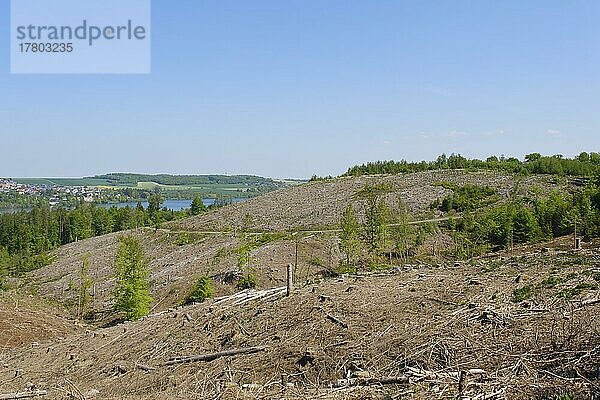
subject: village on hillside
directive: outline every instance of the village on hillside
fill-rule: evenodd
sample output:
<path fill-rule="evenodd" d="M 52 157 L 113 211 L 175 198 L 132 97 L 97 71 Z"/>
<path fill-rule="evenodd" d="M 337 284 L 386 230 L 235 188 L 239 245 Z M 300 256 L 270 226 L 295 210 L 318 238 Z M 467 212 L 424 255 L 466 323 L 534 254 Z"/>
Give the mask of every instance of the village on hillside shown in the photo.
<path fill-rule="evenodd" d="M 79 186 L 70 187 L 58 185 L 34 184 L 19 183 L 9 178 L 0 178 L 0 193 L 24 196 L 28 196 L 36 198 L 42 197 L 48 199 L 49 206 L 57 206 L 62 204 L 66 204 L 74 199 L 78 199 L 79 201 L 91 203 L 101 199 L 106 195 L 105 191 L 97 187 Z"/>

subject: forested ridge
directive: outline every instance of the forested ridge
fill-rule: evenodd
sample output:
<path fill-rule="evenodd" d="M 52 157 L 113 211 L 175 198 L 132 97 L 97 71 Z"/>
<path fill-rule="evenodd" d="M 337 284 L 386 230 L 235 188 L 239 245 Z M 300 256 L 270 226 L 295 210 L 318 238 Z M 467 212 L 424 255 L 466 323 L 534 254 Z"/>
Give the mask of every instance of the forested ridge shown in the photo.
<path fill-rule="evenodd" d="M 163 185 L 185 186 L 188 185 L 204 185 L 225 184 L 246 185 L 250 186 L 263 185 L 277 187 L 278 183 L 271 179 L 249 175 L 237 175 L 233 176 L 221 175 L 179 175 L 161 174 L 153 175 L 125 173 L 112 173 L 108 174 L 95 176 L 89 179 L 99 179 L 106 180 L 116 185 L 127 185 L 134 186 L 139 182 L 152 182 Z"/>
<path fill-rule="evenodd" d="M 563 176 L 576 176 L 589 177 L 597 175 L 600 171 L 600 153 L 594 152 L 582 152 L 575 158 L 566 158 L 561 155 L 544 156 L 539 153 L 528 154 L 523 161 L 513 157 L 495 156 L 488 157 L 485 161 L 477 159 L 469 159 L 458 154 L 452 154 L 448 156 L 442 154 L 434 161 L 409 162 L 405 160 L 397 161 L 377 161 L 351 167 L 343 176 L 352 176 L 407 173 L 443 169 L 470 169 L 475 170 L 479 169 L 500 171 L 517 174 L 547 174 Z"/>

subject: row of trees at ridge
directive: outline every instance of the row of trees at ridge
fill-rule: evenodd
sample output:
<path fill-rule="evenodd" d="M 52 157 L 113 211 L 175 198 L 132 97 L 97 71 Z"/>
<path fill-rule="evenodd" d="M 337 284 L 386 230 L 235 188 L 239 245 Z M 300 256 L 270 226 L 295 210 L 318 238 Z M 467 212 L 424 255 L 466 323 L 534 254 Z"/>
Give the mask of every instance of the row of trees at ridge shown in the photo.
<path fill-rule="evenodd" d="M 268 186 L 277 187 L 278 183 L 272 179 L 249 175 L 236 175 L 232 176 L 222 175 L 175 175 L 163 174 L 153 175 L 125 173 L 110 173 L 112 174 L 98 175 L 92 178 L 106 180 L 115 185 L 137 186 L 138 182 L 151 182 L 163 185 L 172 186 L 185 186 L 208 185 L 214 184 L 225 185 L 256 186 Z"/>
<path fill-rule="evenodd" d="M 504 171 L 509 173 L 530 174 L 547 174 L 565 176 L 577 176 L 592 177 L 600 173 L 600 153 L 594 152 L 582 152 L 580 155 L 571 159 L 563 157 L 562 155 L 544 156 L 538 153 L 527 154 L 523 161 L 513 157 L 507 158 L 503 156 L 492 156 L 484 160 L 466 158 L 457 153 L 449 156 L 442 154 L 434 161 L 409 162 L 405 160 L 397 161 L 377 161 L 351 167 L 343 176 L 352 176 L 405 173 L 445 169 L 480 169 Z"/>

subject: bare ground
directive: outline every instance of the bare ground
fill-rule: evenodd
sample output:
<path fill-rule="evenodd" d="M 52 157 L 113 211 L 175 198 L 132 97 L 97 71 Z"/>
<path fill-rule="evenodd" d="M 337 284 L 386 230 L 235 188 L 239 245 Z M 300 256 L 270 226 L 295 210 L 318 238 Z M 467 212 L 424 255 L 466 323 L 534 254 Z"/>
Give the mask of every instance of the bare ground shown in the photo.
<path fill-rule="evenodd" d="M 461 371 L 466 371 L 462 394 L 471 399 L 554 399 L 558 394 L 571 393 L 578 399 L 591 399 L 598 394 L 600 351 L 598 274 L 600 266 L 600 251 L 591 243 L 581 252 L 561 251 L 567 240 L 548 245 L 549 249 L 530 247 L 519 249 L 514 257 L 501 253 L 461 264 L 440 266 L 418 265 L 401 267 L 390 273 L 325 280 L 298 289 L 291 297 L 261 299 L 237 305 L 213 300 L 197 305 L 169 310 L 136 322 L 70 335 L 64 339 L 48 341 L 35 348 L 6 351 L 0 357 L 0 392 L 15 392 L 30 387 L 49 391 L 48 398 L 149 399 L 309 399 L 377 399 L 381 398 L 454 399 L 457 395 Z M 264 352 L 165 366 L 171 358 L 253 347 L 265 346 Z M 515 303 L 514 292 L 531 285 L 531 297 Z M 380 383 L 391 376 L 406 383 L 392 385 Z M 140 365 L 151 368 L 145 372 Z"/>
<path fill-rule="evenodd" d="M 66 318 L 62 315 L 65 311 L 29 296 L 1 295 L 0 300 L 0 351 L 4 352 L 10 349 L 20 347 L 35 346 L 40 342 L 59 337 L 64 337 L 81 329 L 80 325 Z"/>
<path fill-rule="evenodd" d="M 513 191 L 530 191 L 536 188 L 547 189 L 555 186 L 552 177 L 544 176 L 534 176 L 519 178 L 491 171 L 469 172 L 456 170 L 452 171 L 435 171 L 398 175 L 351 177 L 310 183 L 277 191 L 203 215 L 170 224 L 169 227 L 191 230 L 205 230 L 242 229 L 246 214 L 252 217 L 252 228 L 267 230 L 289 230 L 297 228 L 309 228 L 336 225 L 345 207 L 353 203 L 360 216 L 362 204 L 355 194 L 368 186 L 387 185 L 391 191 L 387 198 L 388 203 L 392 204 L 399 198 L 405 202 L 410 212 L 414 214 L 426 212 L 430 204 L 437 199 L 445 196 L 449 191 L 435 184 L 444 181 L 456 183 L 460 185 L 469 184 L 486 185 L 497 189 L 502 196 L 506 196 Z"/>
<path fill-rule="evenodd" d="M 351 178 L 311 183 L 273 192 L 246 202 L 229 206 L 200 216 L 169 224 L 165 228 L 188 230 L 226 230 L 220 234 L 205 235 L 146 230 L 113 234 L 81 241 L 61 247 L 56 253 L 56 262 L 27 276 L 26 286 L 44 296 L 68 305 L 75 301 L 78 272 L 84 255 L 89 253 L 91 262 L 91 277 L 95 282 L 93 307 L 101 321 L 103 314 L 109 314 L 114 283 L 114 259 L 119 235 L 132 234 L 140 239 L 151 262 L 151 293 L 156 301 L 155 311 L 164 310 L 181 302 L 188 293 L 195 279 L 201 275 L 214 276 L 218 295 L 235 292 L 234 278 L 249 268 L 257 274 L 260 288 L 276 286 L 284 281 L 286 264 L 295 263 L 296 238 L 287 237 L 252 251 L 250 264 L 240 269 L 235 251 L 241 244 L 242 236 L 240 232 L 246 214 L 251 214 L 253 230 L 292 230 L 296 228 L 311 228 L 330 227 L 337 224 L 343 209 L 349 204 L 355 204 L 358 214 L 362 212 L 361 200 L 355 195 L 365 187 L 386 184 L 391 191 L 386 200 L 392 204 L 399 198 L 404 200 L 413 214 L 431 216 L 428 208 L 431 202 L 447 194 L 447 190 L 434 184 L 444 180 L 460 184 L 471 183 L 495 187 L 503 197 L 515 191 L 547 190 L 556 186 L 550 177 L 535 176 L 519 178 L 492 172 L 434 171 L 414 174 Z M 298 274 L 302 280 L 310 280 L 336 264 L 341 257 L 335 237 L 325 234 L 299 240 Z"/>

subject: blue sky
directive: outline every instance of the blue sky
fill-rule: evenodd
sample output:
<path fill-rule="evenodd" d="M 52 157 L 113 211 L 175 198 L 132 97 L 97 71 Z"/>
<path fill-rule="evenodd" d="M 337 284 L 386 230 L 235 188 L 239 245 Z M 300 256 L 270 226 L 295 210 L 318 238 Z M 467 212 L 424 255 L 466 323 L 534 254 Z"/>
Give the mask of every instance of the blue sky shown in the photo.
<path fill-rule="evenodd" d="M 247 173 L 276 177 L 303 177 L 341 173 L 353 164 L 380 159 L 430 160 L 443 152 L 475 157 L 504 154 L 521 157 L 530 152 L 571 155 L 600 148 L 600 1 L 501 1 L 352 1 L 330 0 L 242 1 L 154 0 L 152 12 L 152 73 L 148 75 L 11 75 L 9 52 L 9 1 L 0 0 L 0 121 L 0 176 L 81 176 L 105 172 L 192 173 Z"/>

